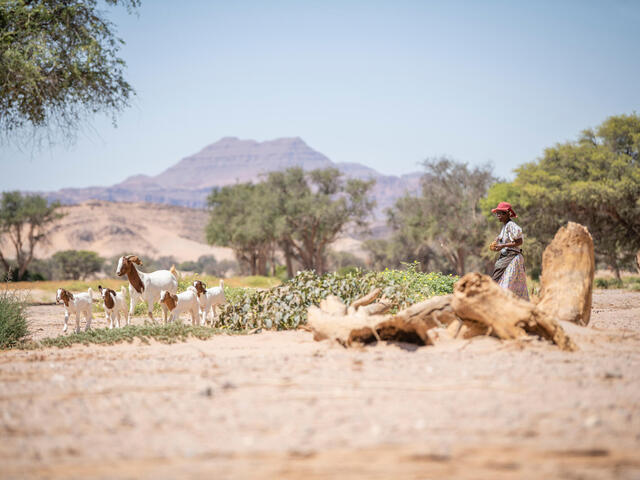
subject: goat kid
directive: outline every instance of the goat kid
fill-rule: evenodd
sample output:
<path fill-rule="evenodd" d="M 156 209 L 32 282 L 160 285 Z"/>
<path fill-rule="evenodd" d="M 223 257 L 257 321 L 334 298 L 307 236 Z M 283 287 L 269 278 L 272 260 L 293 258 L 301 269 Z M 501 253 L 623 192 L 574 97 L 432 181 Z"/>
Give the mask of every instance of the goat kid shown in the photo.
<path fill-rule="evenodd" d="M 176 294 L 163 290 L 160 295 L 160 302 L 167 307 L 171 314 L 169 320 L 172 322 L 179 318 L 180 314 L 184 312 L 190 312 L 192 320 L 192 325 L 196 325 L 199 317 L 198 313 L 199 307 L 197 299 L 197 291 L 193 286 L 189 286 L 186 291 Z"/>
<path fill-rule="evenodd" d="M 80 333 L 80 315 L 81 313 L 85 315 L 86 323 L 85 331 L 87 331 L 91 328 L 93 296 L 93 292 L 90 287 L 87 292 L 76 293 L 74 294 L 63 288 L 58 288 L 56 296 L 56 303 L 64 303 L 65 314 L 63 332 L 68 331 L 68 322 L 70 314 L 75 314 L 76 318 L 76 333 Z"/>
<path fill-rule="evenodd" d="M 130 299 L 130 303 L 129 316 L 133 316 L 134 312 L 135 306 L 140 300 L 146 301 L 148 308 L 148 315 L 151 321 L 155 323 L 152 312 L 154 303 L 160 301 L 160 294 L 163 289 L 173 294 L 177 293 L 178 283 L 176 278 L 169 270 L 159 270 L 149 273 L 142 272 L 137 269 L 135 265 L 143 266 L 142 262 L 137 256 L 129 255 L 120 257 L 116 271 L 116 275 L 121 276 L 126 274 L 130 283 L 129 287 Z M 163 311 L 163 319 L 166 324 L 168 311 L 165 304 L 161 302 L 161 306 Z"/>
<path fill-rule="evenodd" d="M 114 316 L 115 318 L 115 324 L 116 328 L 120 328 L 120 313 L 122 312 L 126 321 L 126 326 L 130 325 L 130 319 L 126 302 L 126 290 L 124 286 L 121 286 L 120 293 L 108 288 L 103 288 L 100 284 L 98 288 L 102 297 L 104 305 L 106 319 L 109 320 L 109 329 L 114 329 Z"/>
<path fill-rule="evenodd" d="M 226 299 L 224 291 L 224 281 L 221 279 L 218 287 L 207 288 L 206 284 L 198 279 L 192 283 L 197 292 L 197 298 L 201 314 L 201 325 L 205 325 L 206 323 L 208 313 L 211 311 L 211 325 L 215 324 L 216 316 L 215 306 L 226 303 Z"/>

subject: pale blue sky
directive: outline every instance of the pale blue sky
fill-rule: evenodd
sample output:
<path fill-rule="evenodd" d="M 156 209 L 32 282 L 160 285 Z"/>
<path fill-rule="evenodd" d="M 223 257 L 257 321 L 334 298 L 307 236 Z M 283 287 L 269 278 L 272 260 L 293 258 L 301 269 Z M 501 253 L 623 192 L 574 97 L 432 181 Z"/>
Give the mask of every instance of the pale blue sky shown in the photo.
<path fill-rule="evenodd" d="M 75 146 L 60 146 L 39 151 L 0 147 L 0 189 L 42 190 L 112 184 L 138 172 L 153 175 L 226 135 L 259 140 L 298 136 L 336 162 L 359 162 L 391 175 L 417 171 L 423 158 L 445 154 L 474 165 L 492 161 L 498 174 L 507 177 L 515 166 L 540 157 L 544 148 L 576 137 L 582 129 L 600 124 L 607 116 L 640 110 L 640 1 L 370 1 L 184 1 L 144 0 L 138 15 L 127 15 L 124 8 L 109 9 L 109 16 L 118 26 L 118 35 L 126 41 L 121 53 L 128 65 L 127 77 L 138 93 L 132 108 L 123 113 L 115 130 L 108 119 L 97 118 L 81 133 Z"/>

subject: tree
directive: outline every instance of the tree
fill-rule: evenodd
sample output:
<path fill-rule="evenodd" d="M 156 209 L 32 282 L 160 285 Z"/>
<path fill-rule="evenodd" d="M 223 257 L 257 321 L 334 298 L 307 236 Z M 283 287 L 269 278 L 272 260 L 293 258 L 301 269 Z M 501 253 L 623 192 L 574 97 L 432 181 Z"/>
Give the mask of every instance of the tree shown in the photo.
<path fill-rule="evenodd" d="M 224 187 L 213 191 L 207 199 L 210 210 L 210 218 L 206 230 L 207 241 L 211 244 L 227 246 L 233 249 L 239 263 L 253 275 L 267 275 L 267 261 L 275 247 L 275 234 L 276 210 L 273 196 L 266 187 L 264 183 L 258 184 L 244 183 Z"/>
<path fill-rule="evenodd" d="M 88 276 L 93 273 L 100 271 L 105 261 L 96 252 L 83 250 L 68 250 L 56 252 L 52 257 L 54 268 L 60 272 L 60 278 L 77 280 L 80 279 L 84 280 Z"/>
<path fill-rule="evenodd" d="M 419 261 L 423 269 L 434 267 L 464 275 L 471 260 L 476 268 L 483 269 L 486 259 L 487 238 L 490 234 L 489 225 L 480 205 L 490 186 L 496 180 L 489 165 L 471 168 L 465 163 L 457 162 L 447 158 L 427 159 L 423 164 L 425 171 L 421 180 L 421 196 L 406 195 L 400 198 L 392 208 L 387 211 L 388 224 L 394 232 L 390 239 L 369 242 L 367 246 L 379 267 L 384 265 L 385 255 L 393 267 L 404 262 Z"/>
<path fill-rule="evenodd" d="M 129 105 L 129 99 L 135 92 L 123 76 L 125 62 L 117 56 L 123 41 L 114 35 L 114 25 L 104 18 L 96 0 L 5 0 L 0 3 L 0 131 L 6 136 L 30 127 L 34 129 L 57 129 L 71 139 L 83 118 L 99 112 L 111 113 L 115 124 L 115 114 Z M 139 0 L 104 0 L 109 5 L 124 4 L 131 10 L 140 5 Z"/>
<path fill-rule="evenodd" d="M 207 200 L 212 213 L 206 231 L 208 241 L 213 244 L 228 246 L 234 250 L 237 260 L 254 274 L 266 275 L 268 261 L 275 266 L 275 253 L 278 248 L 283 252 L 287 266 L 287 276 L 293 276 L 293 261 L 298 262 L 302 268 L 326 273 L 328 247 L 348 225 L 363 227 L 374 203 L 366 196 L 373 182 L 349 179 L 345 181 L 337 169 L 328 169 L 305 172 L 300 168 L 292 168 L 284 171 L 270 173 L 265 181 L 257 184 L 246 183 L 229 186 L 213 191 Z"/>
<path fill-rule="evenodd" d="M 34 250 L 37 244 L 46 242 L 47 236 L 47 228 L 54 222 L 64 216 L 58 212 L 59 203 L 55 202 L 49 205 L 44 197 L 36 195 L 24 196 L 18 191 L 3 192 L 0 202 L 0 233 L 5 236 L 0 238 L 0 242 L 8 240 L 14 247 L 17 270 L 16 280 L 22 279 L 34 256 Z M 8 276 L 10 276 L 10 264 L 0 248 L 0 261 L 3 265 Z"/>
<path fill-rule="evenodd" d="M 314 270 L 321 274 L 326 273 L 328 248 L 347 227 L 365 228 L 375 202 L 367 196 L 374 182 L 354 179 L 343 180 L 340 170 L 333 168 L 321 169 L 305 172 L 299 166 L 282 171 L 270 173 L 265 183 L 269 192 L 274 192 L 277 211 L 275 237 L 285 257 L 288 277 L 293 275 L 292 260 L 300 263 L 303 269 Z"/>
<path fill-rule="evenodd" d="M 516 169 L 517 175 L 513 182 L 496 185 L 491 190 L 488 197 L 489 205 L 506 198 L 514 205 L 521 216 L 524 232 L 533 237 L 536 253 L 535 262 L 541 263 L 541 246 L 549 242 L 559 227 L 569 221 L 574 221 L 587 226 L 594 240 L 595 251 L 599 258 L 608 264 L 619 278 L 621 265 L 632 265 L 633 257 L 640 248 L 640 116 L 634 114 L 610 117 L 594 130 L 588 129 L 582 132 L 577 141 L 560 144 L 546 149 L 542 158 L 537 161 L 527 163 Z M 531 244 L 531 239 L 525 237 L 526 244 Z"/>

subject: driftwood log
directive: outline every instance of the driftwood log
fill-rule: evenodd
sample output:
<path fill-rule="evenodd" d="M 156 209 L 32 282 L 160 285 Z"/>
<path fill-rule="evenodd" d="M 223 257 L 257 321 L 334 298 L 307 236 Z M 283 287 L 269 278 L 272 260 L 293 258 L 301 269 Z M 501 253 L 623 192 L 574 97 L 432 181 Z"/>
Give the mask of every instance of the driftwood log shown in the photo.
<path fill-rule="evenodd" d="M 593 242 L 591 236 L 586 227 L 570 221 L 567 226 L 560 228 L 549 245 L 545 249 L 543 255 L 540 298 L 538 308 L 556 320 L 569 321 L 585 326 L 589 324 L 592 302 L 592 292 L 595 267 Z"/>
<path fill-rule="evenodd" d="M 571 222 L 558 231 L 553 241 L 545 250 L 543 258 L 542 288 L 539 302 L 535 304 L 518 298 L 510 292 L 500 287 L 487 276 L 479 273 L 471 273 L 464 276 L 456 283 L 453 294 L 433 298 L 413 305 L 393 315 L 385 314 L 389 307 L 388 303 L 379 299 L 381 289 L 376 289 L 347 307 L 336 297 L 329 297 L 321 302 L 319 307 L 311 307 L 308 311 L 308 324 L 316 340 L 331 339 L 348 346 L 355 342 L 364 343 L 379 340 L 405 341 L 425 345 L 434 344 L 429 330 L 445 327 L 451 336 L 466 338 L 489 334 L 502 339 L 516 339 L 534 335 L 547 339 L 566 351 L 577 350 L 577 346 L 565 333 L 557 320 L 569 320 L 582 325 L 588 325 L 590 315 L 594 269 L 593 243 L 587 228 Z"/>

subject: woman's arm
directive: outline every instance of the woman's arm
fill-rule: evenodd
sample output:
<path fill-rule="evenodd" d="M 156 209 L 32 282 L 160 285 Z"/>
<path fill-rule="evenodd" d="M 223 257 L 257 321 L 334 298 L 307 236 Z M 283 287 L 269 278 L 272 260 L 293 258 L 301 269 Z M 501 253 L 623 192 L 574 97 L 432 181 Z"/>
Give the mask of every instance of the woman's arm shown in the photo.
<path fill-rule="evenodd" d="M 522 238 L 517 238 L 512 242 L 501 244 L 500 245 L 501 248 L 510 248 L 517 247 L 523 244 L 523 242 Z"/>

